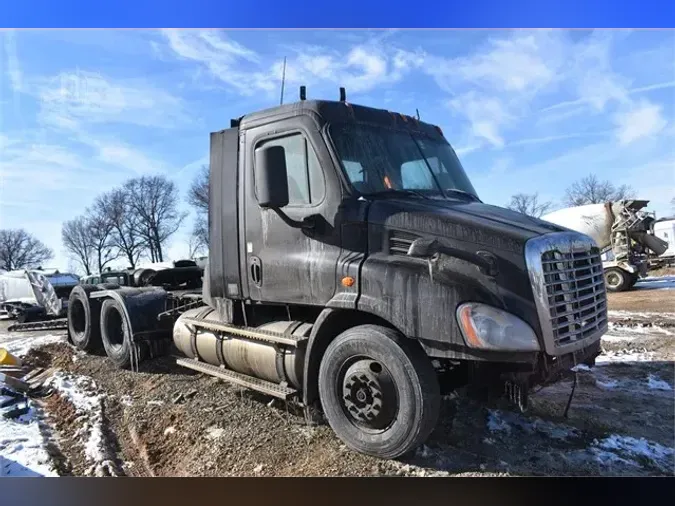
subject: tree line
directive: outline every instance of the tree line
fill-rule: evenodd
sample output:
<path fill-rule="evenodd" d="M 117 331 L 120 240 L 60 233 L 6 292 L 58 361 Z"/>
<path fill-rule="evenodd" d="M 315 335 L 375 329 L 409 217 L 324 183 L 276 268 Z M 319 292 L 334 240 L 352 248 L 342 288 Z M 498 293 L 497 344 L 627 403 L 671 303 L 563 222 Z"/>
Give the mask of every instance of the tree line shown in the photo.
<path fill-rule="evenodd" d="M 123 259 L 134 269 L 142 257 L 154 261 L 164 261 L 167 241 L 183 224 L 186 214 L 178 211 L 179 192 L 174 182 L 163 176 L 144 176 L 128 180 L 120 186 L 98 196 L 94 202 L 82 215 L 64 223 L 62 229 L 62 242 L 69 255 L 89 274 L 102 271 L 113 261 Z M 23 229 L 0 230 L 0 269 L 9 270 L 39 267 L 54 257 L 52 250 Z M 570 207 L 633 198 L 636 192 L 628 185 L 617 186 L 591 175 L 575 182 L 567 188 L 560 207 Z M 192 258 L 198 252 L 207 250 L 208 242 L 209 168 L 203 165 L 188 189 L 187 202 L 195 212 L 196 216 L 190 236 L 189 254 Z M 540 217 L 557 206 L 551 201 L 541 201 L 538 194 L 520 193 L 512 196 L 506 207 L 531 216 Z M 675 197 L 670 202 L 675 214 Z"/>
<path fill-rule="evenodd" d="M 557 206 L 553 201 L 540 201 L 538 193 L 531 194 L 519 193 L 512 196 L 510 201 L 505 207 L 524 214 L 538 218 L 557 207 L 563 208 L 623 200 L 634 198 L 635 192 L 629 185 L 616 186 L 609 181 L 600 180 L 594 175 L 590 175 L 575 182 L 567 188 L 561 206 Z M 675 209 L 675 197 L 670 202 Z"/>
<path fill-rule="evenodd" d="M 82 215 L 64 223 L 62 227 L 62 242 L 69 254 L 82 268 L 88 275 L 95 271 L 100 272 L 111 262 L 122 259 L 127 263 L 130 268 L 135 268 L 141 258 L 145 258 L 153 262 L 161 262 L 165 260 L 166 246 L 168 240 L 180 227 L 187 215 L 178 210 L 179 193 L 175 183 L 164 176 L 146 176 L 130 179 L 120 186 L 98 196 L 93 203 Z"/>

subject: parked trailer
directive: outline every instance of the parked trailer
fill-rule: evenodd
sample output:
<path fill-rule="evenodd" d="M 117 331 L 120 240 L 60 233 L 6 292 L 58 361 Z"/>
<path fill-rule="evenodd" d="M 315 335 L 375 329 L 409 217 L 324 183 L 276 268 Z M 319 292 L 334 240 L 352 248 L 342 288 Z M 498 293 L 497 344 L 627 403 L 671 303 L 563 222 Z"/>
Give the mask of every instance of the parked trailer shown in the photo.
<path fill-rule="evenodd" d="M 68 273 L 62 273 L 55 269 L 26 269 L 0 273 L 0 311 L 20 323 L 59 318 L 66 315 L 68 296 L 73 287 L 77 285 L 79 281 L 78 276 Z"/>
<path fill-rule="evenodd" d="M 228 129 L 211 134 L 209 234 L 209 254 L 201 291 L 187 287 L 126 287 L 79 286 L 72 291 L 67 319 L 73 344 L 89 352 L 101 346 L 116 366 L 135 368 L 142 360 L 166 352 L 171 343 L 184 355 L 179 365 L 298 404 L 311 421 L 321 409 L 333 430 L 351 449 L 383 458 L 395 458 L 421 445 L 438 422 L 441 395 L 462 386 L 481 398 L 503 395 L 525 410 L 530 387 L 553 382 L 577 364 L 593 364 L 607 326 L 607 304 L 599 248 L 590 237 L 547 222 L 480 202 L 457 156 L 439 128 L 409 116 L 347 103 L 342 88 L 340 101 L 306 100 L 303 86 L 300 101 L 234 119 Z"/>

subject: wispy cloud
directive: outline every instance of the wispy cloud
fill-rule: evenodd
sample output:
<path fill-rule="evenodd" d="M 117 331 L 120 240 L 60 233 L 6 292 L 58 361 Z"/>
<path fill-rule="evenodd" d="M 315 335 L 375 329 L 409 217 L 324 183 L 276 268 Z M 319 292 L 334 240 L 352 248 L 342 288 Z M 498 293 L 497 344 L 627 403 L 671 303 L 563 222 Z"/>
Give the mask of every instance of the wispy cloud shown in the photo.
<path fill-rule="evenodd" d="M 289 86 L 301 84 L 309 86 L 340 83 L 355 92 L 365 92 L 382 85 L 395 83 L 408 73 L 410 69 L 420 66 L 424 60 L 423 52 L 405 50 L 385 45 L 385 40 L 393 34 L 386 32 L 365 41 L 361 41 L 345 52 L 322 46 L 302 44 L 292 45 L 285 48 L 291 54 L 287 56 L 285 80 Z M 170 48 L 178 58 L 192 62 L 207 70 L 213 77 L 241 95 L 250 96 L 260 92 L 277 93 L 283 71 L 283 57 L 268 54 L 264 56 L 230 39 L 224 31 L 200 30 L 164 30 L 164 34 Z"/>
<path fill-rule="evenodd" d="M 655 135 L 663 131 L 668 122 L 663 118 L 661 107 L 645 100 L 632 106 L 627 110 L 616 114 L 614 119 L 617 125 L 616 137 L 621 144 L 629 144 L 639 139 Z"/>
<path fill-rule="evenodd" d="M 70 129 L 93 124 L 128 124 L 148 127 L 171 128 L 189 121 L 189 116 L 181 99 L 140 79 L 114 80 L 95 72 L 76 69 L 63 72 L 55 76 L 36 80 L 35 92 L 41 105 L 41 119 L 47 125 Z"/>
<path fill-rule="evenodd" d="M 6 70 L 9 77 L 12 89 L 16 92 L 20 92 L 22 89 L 22 72 L 20 66 L 18 57 L 14 30 L 8 30 L 4 32 L 4 45 L 6 61 Z"/>

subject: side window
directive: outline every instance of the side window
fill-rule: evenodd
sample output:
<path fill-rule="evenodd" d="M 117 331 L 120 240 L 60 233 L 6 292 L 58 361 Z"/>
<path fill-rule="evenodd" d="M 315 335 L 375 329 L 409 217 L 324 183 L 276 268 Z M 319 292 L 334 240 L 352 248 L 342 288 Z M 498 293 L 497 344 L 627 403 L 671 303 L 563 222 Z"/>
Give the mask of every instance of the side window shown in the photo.
<path fill-rule="evenodd" d="M 261 143 L 256 149 L 272 146 L 282 146 L 285 151 L 287 169 L 289 196 L 289 206 L 316 204 L 323 200 L 325 193 L 325 184 L 322 169 L 313 148 L 301 134 L 295 134 L 286 137 L 275 139 Z"/>

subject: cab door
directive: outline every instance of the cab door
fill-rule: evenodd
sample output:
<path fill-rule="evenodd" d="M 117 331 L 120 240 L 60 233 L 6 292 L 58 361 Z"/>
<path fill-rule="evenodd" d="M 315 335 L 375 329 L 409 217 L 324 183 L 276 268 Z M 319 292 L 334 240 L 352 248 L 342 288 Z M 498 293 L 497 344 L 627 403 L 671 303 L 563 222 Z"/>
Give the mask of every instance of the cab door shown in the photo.
<path fill-rule="evenodd" d="M 315 305 L 326 305 L 336 293 L 336 267 L 340 253 L 340 216 L 341 188 L 331 159 L 322 137 L 313 119 L 307 116 L 296 116 L 288 119 L 246 130 L 245 137 L 245 235 L 244 253 L 246 273 L 242 278 L 248 280 L 248 292 L 251 299 L 260 301 Z M 290 203 L 281 210 L 293 220 L 311 219 L 315 226 L 310 230 L 294 227 L 284 222 L 277 212 L 271 209 L 262 209 L 257 202 L 255 188 L 255 150 L 275 145 L 284 147 L 285 152 Z"/>

